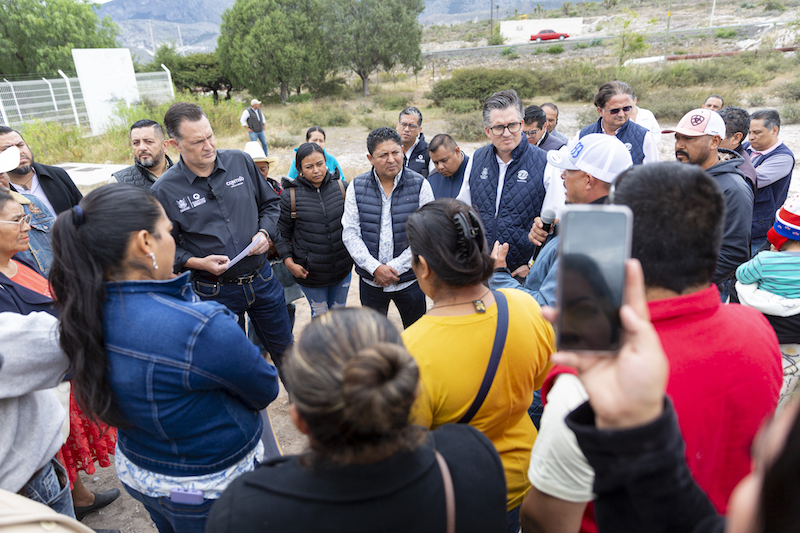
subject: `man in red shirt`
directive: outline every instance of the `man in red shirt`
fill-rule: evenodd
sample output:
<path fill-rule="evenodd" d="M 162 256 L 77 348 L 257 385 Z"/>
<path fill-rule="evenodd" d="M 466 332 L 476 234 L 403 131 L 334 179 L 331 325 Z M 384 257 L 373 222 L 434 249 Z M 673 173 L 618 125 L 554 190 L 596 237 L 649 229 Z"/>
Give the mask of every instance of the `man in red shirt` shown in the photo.
<path fill-rule="evenodd" d="M 615 182 L 614 202 L 630 206 L 634 215 L 632 256 L 642 262 L 651 317 L 671 365 L 667 391 L 675 406 L 686 447 L 686 459 L 694 477 L 720 513 L 725 513 L 729 496 L 738 482 L 751 470 L 750 446 L 760 425 L 775 410 L 782 381 L 781 357 L 776 335 L 762 314 L 738 304 L 721 305 L 717 288 L 711 283 L 722 237 L 724 200 L 719 186 L 697 166 L 672 162 L 637 167 L 621 175 Z M 542 388 L 546 402 L 540 432 L 532 453 L 529 476 L 533 486 L 521 508 L 523 528 L 533 531 L 597 531 L 589 511 L 584 517 L 587 503 L 591 501 L 594 474 L 563 419 L 565 415 L 586 400 L 585 392 L 570 368 L 554 367 Z"/>

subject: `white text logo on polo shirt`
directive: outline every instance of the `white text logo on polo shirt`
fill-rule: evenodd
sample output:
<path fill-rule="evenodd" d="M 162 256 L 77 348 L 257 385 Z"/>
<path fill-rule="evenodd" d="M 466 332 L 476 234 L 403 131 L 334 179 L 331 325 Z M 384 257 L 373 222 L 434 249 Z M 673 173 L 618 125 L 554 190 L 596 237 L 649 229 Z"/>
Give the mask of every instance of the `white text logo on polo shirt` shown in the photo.
<path fill-rule="evenodd" d="M 176 203 L 179 210 L 182 213 L 192 208 L 202 205 L 207 202 L 206 197 L 202 196 L 198 193 L 194 193 L 191 197 L 187 196 L 176 200 Z"/>
<path fill-rule="evenodd" d="M 228 181 L 226 181 L 226 185 L 231 188 L 234 188 L 240 186 L 244 184 L 245 179 L 242 175 L 238 177 Z"/>

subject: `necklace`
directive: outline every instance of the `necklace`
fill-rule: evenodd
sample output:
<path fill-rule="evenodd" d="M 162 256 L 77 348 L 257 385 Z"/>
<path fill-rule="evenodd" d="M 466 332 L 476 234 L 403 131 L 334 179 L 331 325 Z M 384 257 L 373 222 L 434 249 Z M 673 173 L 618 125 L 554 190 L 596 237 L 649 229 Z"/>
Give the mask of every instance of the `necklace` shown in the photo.
<path fill-rule="evenodd" d="M 472 303 L 475 308 L 477 313 L 482 314 L 486 312 L 486 307 L 483 301 L 484 297 L 490 293 L 490 289 L 486 289 L 486 291 L 482 294 L 480 298 L 475 300 L 442 305 L 434 304 L 431 309 L 441 308 L 467 304 Z"/>
<path fill-rule="evenodd" d="M 24 184 L 17 185 L 20 187 L 24 189 L 30 191 L 30 187 L 29 187 L 35 175 L 32 175 L 30 179 Z"/>

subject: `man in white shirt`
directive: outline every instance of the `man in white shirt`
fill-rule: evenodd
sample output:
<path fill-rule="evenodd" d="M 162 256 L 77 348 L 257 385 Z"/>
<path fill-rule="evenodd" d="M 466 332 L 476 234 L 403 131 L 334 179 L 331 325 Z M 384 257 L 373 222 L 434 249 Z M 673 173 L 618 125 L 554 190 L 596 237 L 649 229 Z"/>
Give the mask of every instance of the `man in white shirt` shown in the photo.
<path fill-rule="evenodd" d="M 250 141 L 260 141 L 265 154 L 268 155 L 268 152 L 265 133 L 265 118 L 260 109 L 261 102 L 256 99 L 252 99 L 250 108 L 245 109 L 239 121 L 243 127 L 247 129 L 249 135 Z"/>

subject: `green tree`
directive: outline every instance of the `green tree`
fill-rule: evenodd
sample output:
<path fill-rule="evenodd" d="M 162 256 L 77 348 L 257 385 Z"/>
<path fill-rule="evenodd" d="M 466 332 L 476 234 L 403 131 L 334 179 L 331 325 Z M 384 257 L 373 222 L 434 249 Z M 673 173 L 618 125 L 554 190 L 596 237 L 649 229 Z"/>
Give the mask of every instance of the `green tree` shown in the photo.
<path fill-rule="evenodd" d="M 0 75 L 5 76 L 24 74 L 50 74 L 59 69 L 74 70 L 71 48 L 117 48 L 116 38 L 121 32 L 108 16 L 100 21 L 92 8 L 92 4 L 81 0 L 1 0 L 0 5 Z"/>
<path fill-rule="evenodd" d="M 369 75 L 379 67 L 388 71 L 400 64 L 416 69 L 421 69 L 421 53 L 420 49 L 422 30 L 416 19 L 424 8 L 424 0 L 329 0 L 324 17 L 326 40 L 333 56 L 341 66 L 351 70 L 361 78 L 364 97 L 369 95 Z"/>
<path fill-rule="evenodd" d="M 646 43 L 644 33 L 636 32 L 632 25 L 638 17 L 637 13 L 631 10 L 625 9 L 625 17 L 615 17 L 612 24 L 612 30 L 617 36 L 613 42 L 614 49 L 620 66 L 622 66 L 627 59 L 639 55 L 648 49 L 649 45 Z M 652 20 L 647 24 L 652 24 Z"/>
<path fill-rule="evenodd" d="M 288 88 L 324 78 L 332 65 L 319 28 L 321 12 L 318 0 L 236 0 L 233 6 L 223 13 L 217 52 L 223 70 L 237 86 L 245 87 L 252 95 L 266 95 L 279 84 L 281 101 L 286 102 L 288 98 Z"/>

